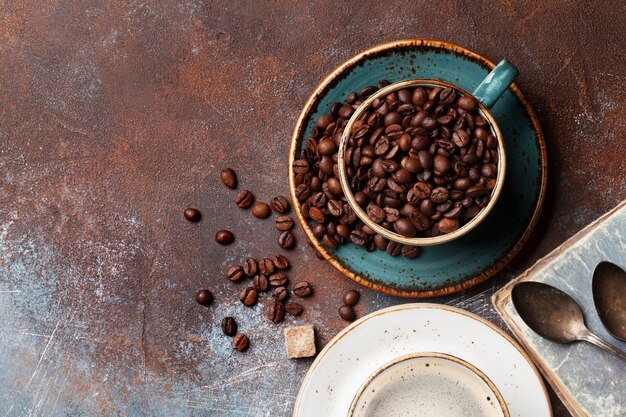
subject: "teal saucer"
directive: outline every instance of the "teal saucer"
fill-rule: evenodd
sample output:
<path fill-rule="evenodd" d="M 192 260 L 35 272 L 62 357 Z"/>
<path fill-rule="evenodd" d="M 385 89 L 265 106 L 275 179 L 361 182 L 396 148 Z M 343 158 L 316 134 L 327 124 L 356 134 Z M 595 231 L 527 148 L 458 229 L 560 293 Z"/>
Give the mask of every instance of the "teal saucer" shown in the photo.
<path fill-rule="evenodd" d="M 490 214 L 476 229 L 457 240 L 436 246 L 424 247 L 421 256 L 411 260 L 378 251 L 371 253 L 350 243 L 342 245 L 336 250 L 329 250 L 319 243 L 301 212 L 301 207 L 296 198 L 291 165 L 310 133 L 318 116 L 328 112 L 332 103 L 343 101 L 347 94 L 384 79 L 394 82 L 415 78 L 438 79 L 454 84 L 468 91 L 474 90 L 495 65 L 479 55 L 453 44 L 427 40 L 404 40 L 377 46 L 359 54 L 337 68 L 317 87 L 307 102 L 297 122 L 292 139 L 289 161 L 290 190 L 296 215 L 308 238 L 325 259 L 346 276 L 374 290 L 390 294 L 409 297 L 430 297 L 455 293 L 477 284 L 492 276 L 509 262 L 525 243 L 537 221 L 543 202 L 547 179 L 547 159 L 544 139 L 536 114 L 514 83 L 490 110 L 503 134 L 507 155 L 506 179 L 501 196 Z"/>

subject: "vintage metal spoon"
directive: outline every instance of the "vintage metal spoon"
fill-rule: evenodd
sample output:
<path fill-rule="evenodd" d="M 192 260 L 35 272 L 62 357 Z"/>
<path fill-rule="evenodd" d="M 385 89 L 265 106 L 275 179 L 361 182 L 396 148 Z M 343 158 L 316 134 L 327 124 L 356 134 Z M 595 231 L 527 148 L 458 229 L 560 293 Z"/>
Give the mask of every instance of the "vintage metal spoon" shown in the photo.
<path fill-rule="evenodd" d="M 592 283 L 594 301 L 598 314 L 605 327 L 611 335 L 620 340 L 626 341 L 626 271 L 611 262 L 601 262 L 596 266 L 593 276 L 593 285 Z"/>
<path fill-rule="evenodd" d="M 549 285 L 537 282 L 520 282 L 512 289 L 512 300 L 520 316 L 529 327 L 542 337 L 558 343 L 570 343 L 576 341 L 587 341 L 623 360 L 626 361 L 626 354 L 589 331 L 585 325 L 582 312 L 575 300 L 562 291 Z"/>

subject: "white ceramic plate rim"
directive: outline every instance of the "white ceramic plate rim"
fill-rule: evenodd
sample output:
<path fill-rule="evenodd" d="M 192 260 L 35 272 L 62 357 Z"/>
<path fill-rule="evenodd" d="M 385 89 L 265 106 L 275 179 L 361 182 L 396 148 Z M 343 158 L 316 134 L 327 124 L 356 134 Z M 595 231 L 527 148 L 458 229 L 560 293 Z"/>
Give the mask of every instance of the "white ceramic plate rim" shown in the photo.
<path fill-rule="evenodd" d="M 490 341 L 471 341 L 470 349 L 485 349 L 484 356 L 470 357 L 477 352 L 468 350 L 468 346 L 458 344 L 441 344 L 436 337 L 428 340 L 430 351 L 454 355 L 468 362 L 483 372 L 497 387 L 503 395 L 512 417 L 552 417 L 552 411 L 547 391 L 539 373 L 528 356 L 514 340 L 501 329 L 483 318 L 458 308 L 438 304 L 420 303 L 394 306 L 371 313 L 348 326 L 333 338 L 319 354 L 304 378 L 294 405 L 293 417 L 303 417 L 310 414 L 327 417 L 346 417 L 352 401 L 364 380 L 382 365 L 409 352 L 405 350 L 390 352 L 380 355 L 380 351 L 375 351 L 376 343 L 364 343 L 351 347 L 352 356 L 378 358 L 384 356 L 384 359 L 375 359 L 373 364 L 360 361 L 358 369 L 349 358 L 344 357 L 343 363 L 332 355 L 337 352 L 337 346 L 342 347 L 369 329 L 365 328 L 385 323 L 383 328 L 390 329 L 399 322 L 393 316 L 408 314 L 414 314 L 417 320 L 412 324 L 421 325 L 425 322 L 430 326 L 429 331 L 452 334 L 448 325 L 452 322 L 460 323 L 468 328 L 474 326 L 473 332 L 481 333 Z M 301 409 L 302 405 L 316 389 L 325 391 L 330 390 L 326 404 L 316 403 L 315 410 Z M 423 344 L 424 339 L 417 339 L 420 335 L 408 328 L 397 328 L 393 336 L 406 338 L 405 343 L 416 345 Z M 333 374 L 318 375 L 325 362 L 333 359 L 337 362 Z M 514 363 L 494 366 L 492 362 L 505 355 L 513 355 Z M 354 372 L 357 368 L 360 378 L 346 377 L 346 373 Z M 514 378 L 510 378 L 505 372 L 511 372 L 516 374 Z M 372 338 L 382 336 L 368 333 L 368 337 Z M 324 380 L 316 381 L 316 377 L 324 376 Z M 502 379 L 507 379 L 506 387 L 502 385 Z M 415 351 L 425 350 L 416 346 Z M 534 411 L 529 414 L 528 406 Z M 507 349 L 502 353 L 498 348 Z M 323 406 L 331 407 L 322 411 Z M 436 320 L 429 321 L 428 316 Z"/>

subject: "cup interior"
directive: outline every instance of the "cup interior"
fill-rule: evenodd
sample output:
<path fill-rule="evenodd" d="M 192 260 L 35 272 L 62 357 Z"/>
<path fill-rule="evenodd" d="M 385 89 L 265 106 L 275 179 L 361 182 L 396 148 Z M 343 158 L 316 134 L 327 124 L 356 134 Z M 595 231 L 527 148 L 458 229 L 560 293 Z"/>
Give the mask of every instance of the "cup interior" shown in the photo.
<path fill-rule="evenodd" d="M 373 222 L 356 201 L 348 179 L 345 164 L 345 155 L 348 142 L 352 133 L 352 126 L 364 113 L 370 109 L 373 101 L 390 93 L 404 88 L 425 87 L 449 87 L 464 95 L 473 97 L 472 94 L 457 86 L 440 80 L 424 79 L 417 79 L 395 83 L 381 89 L 365 100 L 352 115 L 345 128 L 340 143 L 338 153 L 338 164 L 339 178 L 344 195 L 357 216 L 368 226 L 377 233 L 391 240 L 405 245 L 416 246 L 425 246 L 436 245 L 452 241 L 468 233 L 483 221 L 495 205 L 503 187 L 506 169 L 506 155 L 501 132 L 495 120 L 486 107 L 477 100 L 480 114 L 488 121 L 491 132 L 495 137 L 498 143 L 498 157 L 496 184 L 491 193 L 489 203 L 473 218 L 453 232 L 432 237 L 416 237 L 408 238 Z"/>
<path fill-rule="evenodd" d="M 470 364 L 456 357 L 440 353 L 419 353 L 405 356 L 384 366 L 377 371 L 363 384 L 352 403 L 348 417 L 426 417 L 430 416 L 447 417 L 471 416 L 476 417 L 509 417 L 509 413 L 501 394 L 492 382 L 479 370 Z"/>

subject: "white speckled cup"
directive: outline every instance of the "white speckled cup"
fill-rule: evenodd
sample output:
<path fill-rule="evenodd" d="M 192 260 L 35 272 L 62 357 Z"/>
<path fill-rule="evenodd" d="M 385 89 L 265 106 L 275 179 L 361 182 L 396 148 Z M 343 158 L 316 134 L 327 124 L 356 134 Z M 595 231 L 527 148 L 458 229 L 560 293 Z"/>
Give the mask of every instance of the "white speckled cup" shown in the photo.
<path fill-rule="evenodd" d="M 352 403 L 348 417 L 355 417 L 482 417 L 510 417 L 507 407 L 500 393 L 493 383 L 479 370 L 470 364 L 456 357 L 446 354 L 429 352 L 407 355 L 385 365 L 372 374 L 359 390 Z"/>

